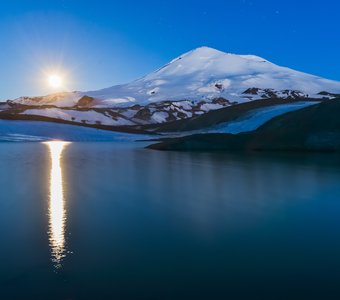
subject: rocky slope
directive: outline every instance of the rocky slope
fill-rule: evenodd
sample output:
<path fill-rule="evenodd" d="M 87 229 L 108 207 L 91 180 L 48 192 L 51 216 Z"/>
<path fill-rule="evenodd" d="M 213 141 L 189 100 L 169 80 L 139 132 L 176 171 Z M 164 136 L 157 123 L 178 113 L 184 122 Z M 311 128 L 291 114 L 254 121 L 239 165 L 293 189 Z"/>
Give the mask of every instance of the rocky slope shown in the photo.
<path fill-rule="evenodd" d="M 237 134 L 224 134 L 220 133 L 204 134 L 198 134 L 177 138 L 165 139 L 161 142 L 150 146 L 151 149 L 163 150 L 190 151 L 233 150 L 238 151 L 242 150 L 271 151 L 340 151 L 340 121 L 339 117 L 340 111 L 340 98 L 335 100 L 327 101 L 276 117 L 263 125 L 255 131 Z"/>

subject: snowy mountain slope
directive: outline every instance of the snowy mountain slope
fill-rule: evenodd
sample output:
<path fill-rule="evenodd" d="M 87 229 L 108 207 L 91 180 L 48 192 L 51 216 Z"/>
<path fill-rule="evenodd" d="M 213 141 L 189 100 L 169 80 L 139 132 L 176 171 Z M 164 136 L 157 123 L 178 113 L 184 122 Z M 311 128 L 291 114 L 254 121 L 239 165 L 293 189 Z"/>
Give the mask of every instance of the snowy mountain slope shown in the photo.
<path fill-rule="evenodd" d="M 202 47 L 185 54 L 174 60 L 162 68 L 138 80 L 126 85 L 117 86 L 94 92 L 86 93 L 94 98 L 101 99 L 107 105 L 134 103 L 145 104 L 149 102 L 154 102 L 166 100 L 190 100 L 195 101 L 211 99 L 221 97 L 233 101 L 241 102 L 249 100 L 243 95 L 248 88 L 271 89 L 278 92 L 286 90 L 298 91 L 306 95 L 316 95 L 322 91 L 340 93 L 340 82 L 331 81 L 315 76 L 299 72 L 273 64 L 266 60 L 256 56 L 227 54 L 211 48 Z"/>
<path fill-rule="evenodd" d="M 221 97 L 233 102 L 243 102 L 266 97 L 266 90 L 280 97 L 287 97 L 293 92 L 306 97 L 321 97 L 318 93 L 325 91 L 332 93 L 340 93 L 340 82 L 333 81 L 300 72 L 284 67 L 278 66 L 260 57 L 251 55 L 239 55 L 229 54 L 207 47 L 202 47 L 191 51 L 177 58 L 158 70 L 142 78 L 128 84 L 115 86 L 96 91 L 64 93 L 32 98 L 24 97 L 16 99 L 16 103 L 31 105 L 51 104 L 62 107 L 70 107 L 76 105 L 80 99 L 85 106 L 104 107 L 129 106 L 136 104 L 143 105 L 154 102 L 169 100 L 173 101 L 180 100 L 188 100 L 196 102 L 203 100 L 210 100 Z M 252 92 L 247 94 L 247 90 Z"/>
<path fill-rule="evenodd" d="M 313 98 L 322 99 L 329 99 L 336 98 L 340 92 L 340 82 L 332 81 L 276 65 L 258 56 L 229 54 L 207 47 L 202 47 L 191 51 L 177 58 L 154 72 L 128 84 L 116 86 L 96 91 L 80 92 L 65 92 L 39 97 L 23 97 L 4 103 L 0 106 L 0 111 L 12 114 L 21 114 L 54 118 L 81 123 L 117 126 L 125 126 L 144 125 L 171 122 L 196 117 L 212 110 L 217 110 L 232 105 L 265 99 L 306 100 Z"/>

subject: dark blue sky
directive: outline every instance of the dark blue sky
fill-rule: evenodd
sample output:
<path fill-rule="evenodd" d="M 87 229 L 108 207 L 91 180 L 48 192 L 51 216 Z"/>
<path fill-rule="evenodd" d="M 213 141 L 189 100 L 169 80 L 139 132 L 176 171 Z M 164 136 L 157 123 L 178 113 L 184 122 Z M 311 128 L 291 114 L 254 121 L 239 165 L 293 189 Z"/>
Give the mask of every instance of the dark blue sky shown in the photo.
<path fill-rule="evenodd" d="M 293 1 L 255 0 L 195 1 L 191 0 L 153 1 L 52 0 L 46 1 L 21 0 L 0 1 L 0 99 L 14 98 L 23 95 L 36 95 L 48 93 L 45 82 L 46 72 L 57 69 L 66 74 L 68 88 L 72 90 L 85 90 L 102 88 L 135 79 L 157 68 L 182 53 L 203 45 L 238 54 L 256 54 L 278 64 L 332 79 L 340 80 L 340 28 L 339 17 L 340 5 L 338 0 Z"/>

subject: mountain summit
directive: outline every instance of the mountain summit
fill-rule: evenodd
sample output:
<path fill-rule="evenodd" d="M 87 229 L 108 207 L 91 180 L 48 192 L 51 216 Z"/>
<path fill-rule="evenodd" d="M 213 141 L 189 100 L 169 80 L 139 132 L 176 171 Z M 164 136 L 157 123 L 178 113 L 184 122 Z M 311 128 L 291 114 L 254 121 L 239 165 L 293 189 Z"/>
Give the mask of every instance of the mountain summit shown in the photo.
<path fill-rule="evenodd" d="M 142 105 L 162 101 L 173 101 L 188 100 L 196 102 L 203 100 L 207 101 L 219 98 L 223 98 L 229 101 L 239 103 L 266 97 L 268 93 L 272 95 L 289 97 L 294 94 L 303 95 L 307 97 L 319 97 L 319 92 L 340 93 L 340 82 L 329 80 L 276 65 L 260 57 L 252 55 L 238 55 L 226 53 L 207 47 L 200 47 L 180 56 L 161 68 L 144 77 L 130 83 L 95 91 L 63 93 L 34 98 L 23 97 L 14 101 L 18 103 L 33 105 L 52 104 L 58 106 L 75 106 L 85 95 L 88 99 L 81 102 L 91 106 L 100 107 L 130 106 L 137 104 Z"/>

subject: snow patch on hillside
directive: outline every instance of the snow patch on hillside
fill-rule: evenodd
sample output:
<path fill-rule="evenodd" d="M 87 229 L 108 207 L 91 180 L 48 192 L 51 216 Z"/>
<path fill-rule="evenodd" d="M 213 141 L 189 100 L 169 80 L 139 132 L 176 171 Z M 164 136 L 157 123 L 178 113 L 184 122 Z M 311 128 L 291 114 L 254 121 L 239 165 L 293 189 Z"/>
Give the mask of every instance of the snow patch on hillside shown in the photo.
<path fill-rule="evenodd" d="M 221 124 L 205 132 L 214 133 L 223 133 L 238 134 L 238 133 L 254 131 L 272 119 L 278 116 L 307 107 L 313 105 L 319 104 L 319 102 L 297 102 L 299 103 L 282 104 L 255 110 L 250 112 L 245 116 L 235 121 Z"/>
<path fill-rule="evenodd" d="M 121 118 L 114 119 L 110 116 L 94 111 L 88 111 L 68 110 L 56 108 L 48 108 L 44 109 L 30 109 L 23 112 L 22 114 L 29 115 L 42 116 L 59 119 L 81 123 L 94 124 L 99 124 L 103 125 L 116 126 L 133 125 L 133 123 L 128 120 Z"/>

